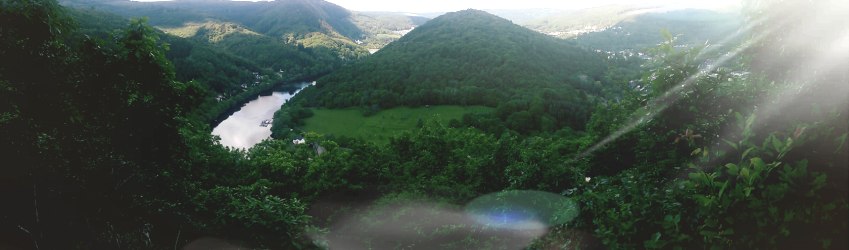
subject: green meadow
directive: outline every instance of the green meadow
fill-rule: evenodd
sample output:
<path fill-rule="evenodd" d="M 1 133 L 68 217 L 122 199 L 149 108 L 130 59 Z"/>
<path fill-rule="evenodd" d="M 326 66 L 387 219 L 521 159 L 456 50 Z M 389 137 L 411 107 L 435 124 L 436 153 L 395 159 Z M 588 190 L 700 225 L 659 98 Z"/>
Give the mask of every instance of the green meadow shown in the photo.
<path fill-rule="evenodd" d="M 326 109 L 320 108 L 312 109 L 314 115 L 305 121 L 304 131 L 310 131 L 330 135 L 354 137 L 377 143 L 386 143 L 392 137 L 415 128 L 420 120 L 424 121 L 435 120 L 445 125 L 452 119 L 461 119 L 465 113 L 482 113 L 491 112 L 493 108 L 481 106 L 463 106 L 445 105 L 443 106 L 436 106 L 412 108 L 408 107 L 400 107 L 384 110 L 367 117 L 363 115 L 361 110 L 353 108 L 343 109 Z"/>

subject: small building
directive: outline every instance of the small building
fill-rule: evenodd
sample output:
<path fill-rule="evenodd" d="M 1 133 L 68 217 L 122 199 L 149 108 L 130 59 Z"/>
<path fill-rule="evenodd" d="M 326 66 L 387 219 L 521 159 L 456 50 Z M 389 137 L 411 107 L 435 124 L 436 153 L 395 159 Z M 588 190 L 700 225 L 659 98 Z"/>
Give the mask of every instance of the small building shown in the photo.
<path fill-rule="evenodd" d="M 267 120 L 263 120 L 260 125 L 262 127 L 266 127 L 272 124 L 272 120 L 270 119 L 265 119 Z"/>
<path fill-rule="evenodd" d="M 306 142 L 305 138 L 303 136 L 299 136 L 292 140 L 292 142 L 293 144 L 298 145 L 305 144 Z"/>

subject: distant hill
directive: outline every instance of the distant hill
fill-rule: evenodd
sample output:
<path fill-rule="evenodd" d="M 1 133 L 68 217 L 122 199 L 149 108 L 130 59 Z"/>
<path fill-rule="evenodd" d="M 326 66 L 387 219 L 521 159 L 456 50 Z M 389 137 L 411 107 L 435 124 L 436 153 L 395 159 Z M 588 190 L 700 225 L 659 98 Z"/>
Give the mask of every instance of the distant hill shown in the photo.
<path fill-rule="evenodd" d="M 360 42 L 369 49 L 379 49 L 393 41 L 397 40 L 414 28 L 427 22 L 430 18 L 408 13 L 388 12 L 354 12 L 354 23 L 364 32 L 364 36 Z"/>
<path fill-rule="evenodd" d="M 631 16 L 601 31 L 583 34 L 574 38 L 577 43 L 593 48 L 611 51 L 617 51 L 631 49 L 643 49 L 653 47 L 663 41 L 662 30 L 666 30 L 672 35 L 677 37 L 676 44 L 685 46 L 702 45 L 707 43 L 716 44 L 733 36 L 743 24 L 743 19 L 740 14 L 719 12 L 707 10 L 686 9 L 663 12 L 649 12 Z M 727 42 L 734 42 L 732 39 Z"/>
<path fill-rule="evenodd" d="M 600 55 L 582 49 L 566 41 L 541 34 L 515 24 L 507 20 L 479 10 L 466 10 L 446 14 L 428 22 L 361 62 L 344 68 L 320 79 L 316 88 L 307 89 L 297 96 L 309 106 L 342 107 L 363 106 L 383 108 L 401 105 L 415 106 L 437 104 L 484 105 L 493 107 L 515 105 L 517 110 L 526 109 L 533 98 L 539 98 L 544 110 L 539 113 L 551 111 L 552 119 L 564 122 L 568 116 L 580 117 L 577 111 L 588 102 L 588 95 L 595 91 L 606 66 Z"/>
<path fill-rule="evenodd" d="M 535 21 L 542 18 L 558 15 L 564 12 L 563 10 L 546 8 L 536 8 L 532 9 L 485 9 L 484 11 L 498 16 L 509 20 L 517 24 L 523 25 L 530 22 Z"/>
<path fill-rule="evenodd" d="M 628 18 L 639 14 L 648 9 L 644 6 L 628 5 L 610 5 L 606 6 L 576 10 L 565 10 L 554 13 L 550 12 L 545 15 L 537 15 L 532 18 L 527 18 L 521 21 L 516 21 L 528 28 L 542 33 L 561 38 L 572 38 L 578 35 L 590 32 L 595 32 L 604 30 Z"/>
<path fill-rule="evenodd" d="M 368 54 L 366 49 L 358 45 L 348 37 L 361 36 L 361 31 L 350 21 L 352 13 L 339 6 L 320 0 L 284 0 L 269 2 L 239 2 L 218 0 L 204 1 L 197 0 L 152 2 L 134 2 L 126 0 L 63 0 L 63 5 L 79 9 L 102 11 L 118 14 L 126 18 L 147 17 L 150 24 L 171 35 L 189 39 L 199 43 L 204 43 L 235 56 L 250 60 L 262 68 L 282 74 L 284 78 L 311 78 L 328 72 Z"/>
<path fill-rule="evenodd" d="M 94 8 L 111 12 L 127 17 L 149 17 L 151 24 L 165 30 L 195 34 L 197 30 L 222 31 L 237 31 L 226 27 L 238 27 L 293 44 L 302 44 L 307 47 L 318 46 L 340 51 L 366 53 L 359 45 L 377 49 L 398 38 L 397 31 L 407 30 L 423 23 L 429 18 L 389 12 L 353 12 L 334 4 L 321 0 L 284 0 L 252 2 L 220 0 L 190 0 L 151 2 L 134 2 L 126 0 L 63 0 L 63 5 L 81 8 Z"/>
<path fill-rule="evenodd" d="M 743 18 L 739 13 L 699 9 L 662 9 L 655 6 L 632 4 L 612 5 L 579 10 L 563 11 L 557 13 L 531 12 L 536 14 L 527 16 L 518 20 L 511 19 L 526 27 L 551 36 L 567 39 L 575 39 L 576 43 L 590 48 L 611 51 L 617 51 L 633 49 L 639 50 L 652 47 L 663 41 L 661 30 L 667 30 L 674 36 L 678 37 L 676 44 L 689 46 L 699 44 L 703 44 L 707 41 L 714 44 L 734 34 L 742 26 Z M 508 11 L 505 15 L 510 16 Z"/>
<path fill-rule="evenodd" d="M 253 2 L 218 0 L 191 0 L 148 2 L 137 2 L 126 0 L 63 0 L 62 4 L 67 6 L 96 8 L 128 17 L 150 17 L 150 23 L 155 26 L 172 27 L 179 27 L 191 22 L 203 22 L 207 19 L 214 19 L 226 22 L 238 23 L 258 32 L 274 37 L 280 37 L 286 34 L 307 34 L 312 32 L 337 33 L 347 37 L 357 37 L 361 35 L 358 29 L 350 20 L 350 11 L 331 3 L 320 0 L 281 0 L 266 2 Z"/>

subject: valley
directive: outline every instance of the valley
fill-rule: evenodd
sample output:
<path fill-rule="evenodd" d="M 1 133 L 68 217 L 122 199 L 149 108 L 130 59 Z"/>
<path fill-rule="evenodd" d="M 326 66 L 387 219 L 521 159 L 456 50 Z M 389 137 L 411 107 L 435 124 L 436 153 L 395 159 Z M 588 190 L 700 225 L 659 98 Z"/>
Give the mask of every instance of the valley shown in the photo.
<path fill-rule="evenodd" d="M 0 179 L 0 248 L 5 249 L 761 249 L 847 249 L 849 225 L 849 97 L 849 47 L 842 45 L 849 36 L 849 4 L 835 0 L 726 3 L 722 2 L 634 3 L 525 1 L 520 2 L 452 1 L 448 2 L 312 0 L 238 1 L 215 0 L 132 1 L 126 0 L 0 0 L 0 157 L 3 161 Z"/>

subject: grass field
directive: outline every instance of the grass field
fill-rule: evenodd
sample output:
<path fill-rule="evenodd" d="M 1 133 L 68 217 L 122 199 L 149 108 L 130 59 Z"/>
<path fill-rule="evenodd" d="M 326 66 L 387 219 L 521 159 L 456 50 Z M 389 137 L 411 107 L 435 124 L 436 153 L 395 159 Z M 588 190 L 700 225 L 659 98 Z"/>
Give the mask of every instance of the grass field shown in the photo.
<path fill-rule="evenodd" d="M 415 128 L 419 119 L 424 121 L 433 120 L 446 124 L 452 119 L 461 119 L 465 113 L 483 113 L 492 111 L 492 108 L 480 106 L 445 106 L 417 107 L 416 108 L 400 107 L 381 111 L 369 117 L 364 117 L 360 109 L 312 109 L 315 115 L 305 120 L 304 131 L 310 131 L 330 135 L 354 137 L 377 143 L 386 143 L 393 136 Z"/>

